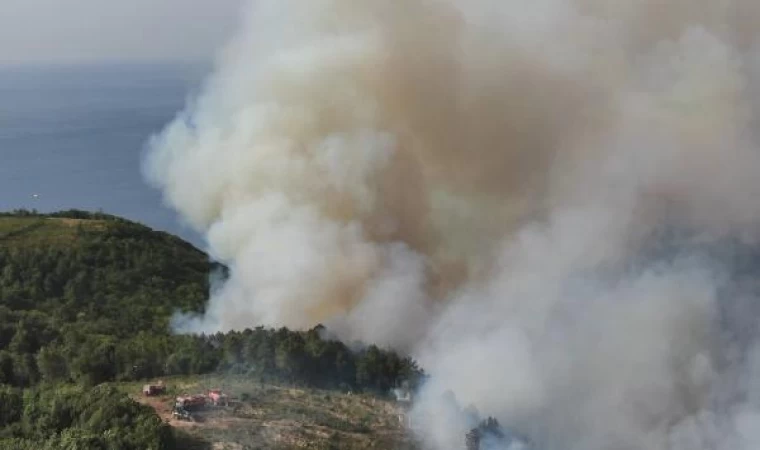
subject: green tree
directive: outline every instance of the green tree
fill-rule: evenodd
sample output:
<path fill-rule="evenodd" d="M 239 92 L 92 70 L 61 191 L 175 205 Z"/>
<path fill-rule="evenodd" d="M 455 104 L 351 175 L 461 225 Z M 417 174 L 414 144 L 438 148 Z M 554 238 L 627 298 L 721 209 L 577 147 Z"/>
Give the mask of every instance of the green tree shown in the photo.
<path fill-rule="evenodd" d="M 305 374 L 308 361 L 303 338 L 298 334 L 286 334 L 282 340 L 276 345 L 275 352 L 275 365 L 278 371 L 284 376 L 293 381 L 300 379 Z"/>
<path fill-rule="evenodd" d="M 69 380 L 70 376 L 66 359 L 62 353 L 62 349 L 56 346 L 47 346 L 40 349 L 36 358 L 39 371 L 41 378 L 45 381 L 54 383 Z"/>
<path fill-rule="evenodd" d="M 0 427 L 5 427 L 13 423 L 20 421 L 23 413 L 23 398 L 20 390 L 7 385 L 0 385 Z"/>

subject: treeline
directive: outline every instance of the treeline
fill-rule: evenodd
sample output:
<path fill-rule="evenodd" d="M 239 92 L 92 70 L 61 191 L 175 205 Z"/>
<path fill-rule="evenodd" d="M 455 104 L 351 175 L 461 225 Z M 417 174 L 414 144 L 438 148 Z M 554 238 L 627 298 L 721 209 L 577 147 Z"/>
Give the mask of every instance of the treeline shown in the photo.
<path fill-rule="evenodd" d="M 113 215 L 101 212 L 93 212 L 74 209 L 65 210 L 47 213 L 42 213 L 35 209 L 26 209 L 22 208 L 9 211 L 0 211 L 0 217 L 45 217 L 64 218 L 90 220 L 106 220 L 118 222 L 134 224 L 135 223 L 126 219 Z"/>
<path fill-rule="evenodd" d="M 210 262 L 205 254 L 180 239 L 119 218 L 109 218 L 106 226 L 78 225 L 74 241 L 61 241 L 53 228 L 50 240 L 39 245 L 8 245 L 0 247 L 0 383 L 29 388 L 40 382 L 74 382 L 90 386 L 109 381 L 137 380 L 164 376 L 200 374 L 217 371 L 249 374 L 261 378 L 279 378 L 292 383 L 323 387 L 368 390 L 385 392 L 402 381 L 413 381 L 422 374 L 413 361 L 373 346 L 354 353 L 341 342 L 321 339 L 321 327 L 305 332 L 259 329 L 204 336 L 178 336 L 170 334 L 169 323 L 174 311 L 201 312 L 209 289 L 208 274 L 223 267 Z M 79 211 L 68 211 L 44 216 L 99 220 L 110 216 Z"/>
<path fill-rule="evenodd" d="M 0 386 L 0 448 L 18 450 L 99 450 L 103 449 L 138 450 L 171 450 L 175 448 L 175 439 L 170 427 L 157 416 L 150 407 L 140 405 L 112 387 L 103 386 L 91 389 L 70 386 L 66 387 L 59 386 L 31 389 L 24 391 L 6 386 Z"/>
<path fill-rule="evenodd" d="M 27 210 L 29 209 L 15 209 L 10 211 L 0 211 L 0 217 L 34 217 L 45 216 L 41 213 L 35 209 Z"/>
<path fill-rule="evenodd" d="M 340 341 L 322 339 L 320 326 L 305 333 L 281 328 L 276 330 L 260 328 L 210 335 L 176 335 L 141 332 L 129 339 L 108 333 L 109 322 L 95 321 L 89 324 L 66 324 L 61 327 L 40 312 L 13 312 L 0 305 L 0 383 L 21 387 L 33 386 L 41 382 L 54 383 L 74 383 L 91 386 L 106 382 L 142 380 L 166 376 L 217 373 L 247 375 L 257 380 L 279 380 L 298 385 L 334 389 L 371 391 L 382 394 L 403 383 L 416 385 L 424 374 L 413 360 L 379 348 L 373 345 L 358 351 L 352 351 Z"/>
<path fill-rule="evenodd" d="M 353 389 L 388 394 L 389 390 L 404 383 L 414 386 L 419 383 L 424 374 L 414 360 L 380 348 L 374 345 L 357 351 L 352 351 L 340 341 L 322 339 L 324 327 L 318 326 L 307 332 L 297 332 L 282 328 L 276 330 L 260 328 L 214 335 L 210 339 L 214 346 L 220 349 L 218 370 L 226 373 L 249 374 L 263 379 L 273 377 L 293 383 L 324 388 Z"/>

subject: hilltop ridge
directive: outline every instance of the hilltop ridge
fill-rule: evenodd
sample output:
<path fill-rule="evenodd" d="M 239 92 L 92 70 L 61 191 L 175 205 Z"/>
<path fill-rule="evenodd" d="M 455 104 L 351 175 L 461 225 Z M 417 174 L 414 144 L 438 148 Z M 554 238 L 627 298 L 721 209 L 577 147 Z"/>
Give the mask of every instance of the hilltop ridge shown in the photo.
<path fill-rule="evenodd" d="M 100 232 L 106 234 L 147 238 L 154 242 L 160 242 L 194 250 L 200 255 L 205 253 L 188 242 L 170 233 L 153 229 L 140 223 L 122 217 L 100 212 L 92 212 L 75 209 L 66 210 L 49 213 L 40 213 L 34 210 L 19 209 L 9 212 L 0 212 L 0 242 L 3 246 L 14 245 L 27 245 L 42 244 L 49 245 L 64 244 L 69 245 L 77 242 L 77 237 L 81 237 L 85 233 L 95 233 Z"/>

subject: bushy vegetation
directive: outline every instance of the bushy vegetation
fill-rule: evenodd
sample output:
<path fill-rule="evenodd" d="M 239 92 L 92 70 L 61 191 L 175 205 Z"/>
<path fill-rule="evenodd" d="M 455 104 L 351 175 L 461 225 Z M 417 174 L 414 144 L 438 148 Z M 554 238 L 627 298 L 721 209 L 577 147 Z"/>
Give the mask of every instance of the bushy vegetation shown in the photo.
<path fill-rule="evenodd" d="M 465 439 L 467 450 L 479 450 L 482 448 L 509 448 L 506 435 L 499 423 L 494 417 L 489 417 L 482 421 L 475 427 L 468 432 Z"/>
<path fill-rule="evenodd" d="M 0 448 L 19 450 L 77 450 L 81 449 L 168 450 L 176 448 L 172 430 L 156 416 L 151 408 L 137 404 L 114 388 L 106 386 L 90 389 L 79 387 L 41 387 L 24 391 L 6 386 L 0 386 Z"/>
<path fill-rule="evenodd" d="M 112 428 L 91 427 L 87 414 L 97 414 L 89 409 L 77 409 L 79 403 L 100 402 L 103 417 L 121 414 L 126 422 L 148 420 L 138 406 L 121 396 L 108 396 L 102 388 L 90 392 L 82 389 L 113 381 L 139 380 L 171 375 L 186 375 L 216 372 L 243 374 L 255 380 L 281 379 L 296 385 L 385 392 L 402 381 L 414 382 L 423 374 L 412 360 L 372 346 L 355 353 L 339 341 L 323 340 L 321 326 L 309 331 L 274 330 L 259 328 L 221 334 L 195 336 L 171 334 L 169 324 L 174 312 L 202 312 L 209 288 L 208 274 L 223 267 L 210 262 L 206 254 L 178 238 L 111 215 L 78 211 L 44 214 L 29 210 L 0 214 L 0 384 L 10 400 L 0 405 L 1 435 L 16 441 L 0 448 L 74 448 L 79 449 L 132 448 L 128 442 L 114 447 L 107 431 Z M 66 419 L 43 423 L 43 429 L 30 429 L 24 422 L 34 407 L 44 412 L 49 405 L 51 415 L 64 414 Z M 171 448 L 169 442 L 156 438 L 139 448 Z M 38 387 L 42 384 L 83 386 L 69 391 Z M 63 397 L 50 401 L 59 391 Z M 12 408 L 22 398 L 20 409 Z"/>
<path fill-rule="evenodd" d="M 494 449 L 530 449 L 535 448 L 532 441 L 528 437 L 515 432 L 512 430 L 506 430 L 499 424 L 498 420 L 492 417 L 488 417 L 480 422 L 468 432 L 465 438 L 466 450 Z"/>

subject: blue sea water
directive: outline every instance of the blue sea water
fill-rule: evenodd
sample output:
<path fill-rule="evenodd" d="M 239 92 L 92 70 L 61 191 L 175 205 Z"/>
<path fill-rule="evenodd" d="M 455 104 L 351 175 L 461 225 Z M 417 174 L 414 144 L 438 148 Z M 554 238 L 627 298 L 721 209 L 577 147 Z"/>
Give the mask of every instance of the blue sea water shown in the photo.
<path fill-rule="evenodd" d="M 201 243 L 199 236 L 181 223 L 174 212 L 163 206 L 160 193 L 145 183 L 141 173 L 141 160 L 147 138 L 158 131 L 182 109 L 188 94 L 198 87 L 203 68 L 192 66 L 129 65 L 82 65 L 49 67 L 33 66 L 0 67 L 0 210 L 22 208 L 50 211 L 73 208 L 102 211 L 126 217 L 181 236 L 197 245 Z"/>

